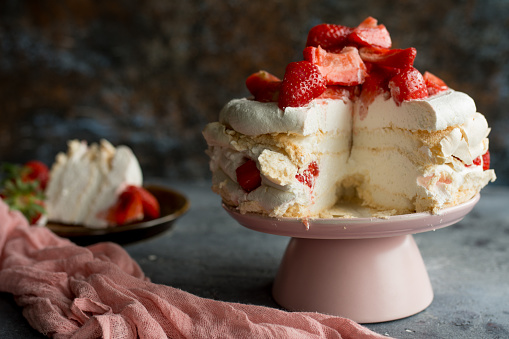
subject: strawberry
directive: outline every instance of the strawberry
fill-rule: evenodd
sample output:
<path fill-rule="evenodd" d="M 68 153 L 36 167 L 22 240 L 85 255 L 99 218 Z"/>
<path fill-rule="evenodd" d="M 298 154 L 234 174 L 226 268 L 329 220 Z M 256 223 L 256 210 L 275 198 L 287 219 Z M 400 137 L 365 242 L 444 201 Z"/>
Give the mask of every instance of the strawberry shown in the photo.
<path fill-rule="evenodd" d="M 306 185 L 311 189 L 314 185 L 315 181 L 315 179 L 319 174 L 319 170 L 318 165 L 315 160 L 308 165 L 308 167 L 301 173 L 296 174 L 296 179 L 302 183 Z"/>
<path fill-rule="evenodd" d="M 337 52 L 341 51 L 346 44 L 347 38 L 351 32 L 352 28 L 344 26 L 331 24 L 321 24 L 316 26 L 315 26 L 309 31 L 306 44 L 306 47 L 320 47 L 329 52 Z"/>
<path fill-rule="evenodd" d="M 369 74 L 362 85 L 360 97 L 360 105 L 359 116 L 362 121 L 367 115 L 367 110 L 368 106 L 372 103 L 377 96 L 389 91 L 389 80 L 400 72 L 400 70 L 395 68 L 380 67 L 372 64 Z"/>
<path fill-rule="evenodd" d="M 488 170 L 490 167 L 490 153 L 488 149 L 486 152 L 486 153 L 481 156 L 479 156 L 473 160 L 473 164 L 471 165 L 465 165 L 465 167 L 471 167 L 472 165 L 477 166 L 483 166 L 483 171 Z"/>
<path fill-rule="evenodd" d="M 281 85 L 281 80 L 275 76 L 265 71 L 262 70 L 249 76 L 246 80 L 246 86 L 256 101 L 265 102 L 277 102 L 278 100 L 280 87 Z"/>
<path fill-rule="evenodd" d="M 47 184 L 49 173 L 48 168 L 42 163 L 38 161 L 29 161 L 23 166 L 8 164 L 4 164 L 2 170 L 3 177 L 1 185 L 2 189 L 1 195 L 3 200 L 9 205 L 11 209 L 20 211 L 32 226 L 39 222 L 42 216 L 46 214 L 44 201 L 45 199 L 44 192 L 44 188 Z"/>
<path fill-rule="evenodd" d="M 129 185 L 124 191 L 130 191 L 137 192 L 140 196 L 143 209 L 144 219 L 150 220 L 158 218 L 160 215 L 160 206 L 158 201 L 149 191 L 144 188 L 140 186 Z"/>
<path fill-rule="evenodd" d="M 425 81 L 421 73 L 416 69 L 412 67 L 408 67 L 392 78 L 389 82 L 389 86 L 391 94 L 397 105 L 400 105 L 403 101 L 424 98 L 428 97 L 428 91 L 426 86 Z"/>
<path fill-rule="evenodd" d="M 359 87 L 353 86 L 343 86 L 329 85 L 331 86 L 327 86 L 325 91 L 317 98 L 320 99 L 340 99 L 345 101 L 353 99 L 358 88 Z"/>
<path fill-rule="evenodd" d="M 352 30 L 348 37 L 348 40 L 351 46 L 353 44 L 360 47 L 363 46 L 372 46 L 386 48 L 390 48 L 392 44 L 389 32 L 384 25 L 377 25 L 377 20 L 371 17 L 368 17 L 357 27 Z"/>
<path fill-rule="evenodd" d="M 426 71 L 423 76 L 428 91 L 428 95 L 431 96 L 439 93 L 448 89 L 448 87 L 443 80 L 431 73 Z"/>
<path fill-rule="evenodd" d="M 371 46 L 366 47 L 362 47 L 359 51 L 360 56 L 363 61 L 373 63 L 382 66 L 389 67 L 402 68 L 406 68 L 412 66 L 416 56 L 417 52 L 415 48 L 399 49 L 390 49 Z"/>
<path fill-rule="evenodd" d="M 4 182 L 2 194 L 2 198 L 11 209 L 20 211 L 28 221 L 30 225 L 35 225 L 45 213 L 44 194 L 40 189 L 38 181 L 31 181 L 25 182 L 19 177 L 14 178 L 10 178 Z"/>
<path fill-rule="evenodd" d="M 43 191 L 46 187 L 49 179 L 49 169 L 45 164 L 41 162 L 36 160 L 32 160 L 24 164 L 22 171 L 22 181 L 38 181 L 41 188 Z"/>
<path fill-rule="evenodd" d="M 283 110 L 287 107 L 298 107 L 307 105 L 312 100 L 322 94 L 326 88 L 326 81 L 317 66 L 310 62 L 303 60 L 305 61 L 291 62 L 286 68 L 285 74 L 281 86 L 278 104 L 279 108 Z"/>
<path fill-rule="evenodd" d="M 239 166 L 236 170 L 237 181 L 244 191 L 248 192 L 248 193 L 259 187 L 261 184 L 261 179 L 260 172 L 257 167 L 255 160 L 250 159 L 243 164 L 244 165 Z"/>
<path fill-rule="evenodd" d="M 112 224 L 117 225 L 121 225 L 136 221 L 143 219 L 143 208 L 141 196 L 139 192 L 135 190 L 124 190 L 119 196 L 116 203 L 108 209 L 106 219 Z"/>
<path fill-rule="evenodd" d="M 487 152 L 482 156 L 483 170 L 488 170 L 490 167 L 490 153 L 488 149 Z"/>
<path fill-rule="evenodd" d="M 372 17 L 367 17 L 365 20 L 358 25 L 358 28 L 376 28 L 378 24 L 378 20 Z"/>
<path fill-rule="evenodd" d="M 326 80 L 327 85 L 337 85 L 354 86 L 363 83 L 367 73 L 366 67 L 359 55 L 358 50 L 354 47 L 346 47 L 342 49 L 340 53 L 330 53 L 323 49 L 320 47 L 306 47 L 303 52 L 304 56 L 304 60 L 311 62 L 318 66 L 319 71 Z"/>

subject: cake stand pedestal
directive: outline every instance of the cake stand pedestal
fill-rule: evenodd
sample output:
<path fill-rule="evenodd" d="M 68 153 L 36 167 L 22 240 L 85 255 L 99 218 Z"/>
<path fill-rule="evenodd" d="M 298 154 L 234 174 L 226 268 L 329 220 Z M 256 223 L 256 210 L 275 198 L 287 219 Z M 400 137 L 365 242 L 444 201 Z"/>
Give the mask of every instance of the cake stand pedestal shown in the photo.
<path fill-rule="evenodd" d="M 433 298 L 433 292 L 426 268 L 412 234 L 443 228 L 459 221 L 470 212 L 480 197 L 478 195 L 471 200 L 461 205 L 445 209 L 440 214 L 418 213 L 388 217 L 383 219 L 375 218 L 350 218 L 310 219 L 304 222 L 296 218 L 273 218 L 252 214 L 242 214 L 230 207 L 223 205 L 227 212 L 243 226 L 260 232 L 291 237 L 273 284 L 273 296 L 277 303 L 286 309 L 293 311 L 317 312 L 345 317 L 360 323 L 372 323 L 394 320 L 410 316 L 423 310 L 429 306 Z"/>

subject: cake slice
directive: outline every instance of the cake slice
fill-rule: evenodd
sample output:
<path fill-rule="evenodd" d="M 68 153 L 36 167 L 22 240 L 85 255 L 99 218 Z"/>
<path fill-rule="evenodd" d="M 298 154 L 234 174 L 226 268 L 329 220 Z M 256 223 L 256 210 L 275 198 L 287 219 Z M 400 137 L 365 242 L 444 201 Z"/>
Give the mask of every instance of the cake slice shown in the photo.
<path fill-rule="evenodd" d="M 48 220 L 68 224 L 75 224 L 95 228 L 102 228 L 115 225 L 115 221 L 108 215 L 109 211 L 117 202 L 121 195 L 128 186 L 142 186 L 142 173 L 138 161 L 131 149 L 126 146 L 115 147 L 105 140 L 101 140 L 100 144 L 88 145 L 85 141 L 71 140 L 68 144 L 68 153 L 60 153 L 56 156 L 56 160 L 51 169 L 49 182 L 46 191 L 46 201 Z M 138 215 L 138 219 L 143 219 L 143 213 Z"/>

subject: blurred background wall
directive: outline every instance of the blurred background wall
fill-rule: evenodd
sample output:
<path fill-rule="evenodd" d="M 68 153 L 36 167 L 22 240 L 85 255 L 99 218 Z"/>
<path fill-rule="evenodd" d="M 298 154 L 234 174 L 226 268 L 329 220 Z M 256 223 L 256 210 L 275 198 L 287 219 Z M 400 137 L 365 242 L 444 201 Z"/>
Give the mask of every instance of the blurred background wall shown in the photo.
<path fill-rule="evenodd" d="M 389 29 L 395 48 L 417 47 L 418 54 L 415 65 L 421 72 L 428 70 L 442 78 L 450 87 L 467 93 L 475 99 L 479 111 L 485 114 L 492 128 L 490 140 L 492 166 L 498 172 L 498 184 L 509 184 L 509 113 L 507 107 L 509 96 L 509 1 L 499 0 L 474 1 L 418 0 L 315 1 L 190 0 L 186 1 L 152 0 L 135 1 L 65 0 L 1 0 L 0 7 L 0 161 L 21 163 L 36 158 L 50 165 L 57 152 L 65 150 L 67 140 L 77 138 L 93 142 L 105 137 L 115 145 L 128 144 L 138 157 L 146 177 L 192 180 L 205 180 L 209 178 L 208 163 L 201 131 L 206 123 L 216 120 L 219 110 L 229 99 L 249 95 L 243 83 L 249 74 L 262 68 L 282 78 L 286 64 L 300 59 L 309 28 L 323 22 L 355 26 L 368 16 L 374 16 Z"/>

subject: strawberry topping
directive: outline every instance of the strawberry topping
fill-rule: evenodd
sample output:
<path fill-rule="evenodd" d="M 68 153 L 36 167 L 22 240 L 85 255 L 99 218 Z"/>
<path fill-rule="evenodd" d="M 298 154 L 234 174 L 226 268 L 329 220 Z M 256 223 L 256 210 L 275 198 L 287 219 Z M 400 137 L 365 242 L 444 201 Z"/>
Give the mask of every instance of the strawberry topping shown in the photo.
<path fill-rule="evenodd" d="M 261 184 L 261 179 L 260 172 L 257 167 L 255 160 L 250 159 L 243 164 L 244 165 L 239 166 L 236 170 L 237 181 L 244 191 L 248 192 L 248 193 L 259 187 Z"/>
<path fill-rule="evenodd" d="M 448 89 L 448 87 L 443 80 L 431 73 L 426 71 L 423 76 L 426 85 L 427 87 L 429 97 L 430 96 L 437 94 Z"/>
<path fill-rule="evenodd" d="M 363 46 L 372 46 L 386 48 L 390 48 L 392 44 L 389 32 L 384 25 L 377 25 L 377 20 L 371 17 L 367 17 L 358 27 L 354 28 L 348 37 L 348 40 L 352 43 L 360 47 Z"/>
<path fill-rule="evenodd" d="M 315 98 L 347 98 L 346 92 L 326 88 L 332 86 L 347 86 L 353 89 L 349 92 L 360 96 L 360 114 L 362 119 L 366 116 L 368 107 L 378 95 L 387 93 L 386 99 L 391 96 L 398 106 L 404 101 L 425 98 L 448 89 L 447 85 L 439 78 L 428 72 L 423 75 L 413 67 L 417 52 L 415 48 L 391 49 L 392 42 L 389 33 L 384 25 L 379 25 L 375 18 L 368 17 L 355 28 L 331 24 L 322 24 L 315 26 L 309 31 L 303 55 L 304 60 L 290 63 L 287 67 L 283 81 L 264 71 L 252 74 L 246 81 L 247 87 L 257 101 L 264 102 L 278 102 L 278 107 L 283 110 L 287 107 L 300 107 L 306 105 Z"/>
<path fill-rule="evenodd" d="M 419 99 L 428 97 L 428 91 L 423 77 L 421 73 L 416 69 L 412 67 L 408 67 L 392 78 L 389 83 L 390 92 L 397 105 L 400 105 L 403 101 Z"/>
<path fill-rule="evenodd" d="M 340 51 L 345 47 L 347 42 L 347 38 L 352 31 L 352 28 L 344 26 L 331 24 L 320 24 L 315 26 L 309 31 L 306 44 L 306 47 L 310 46 L 313 47 L 319 47 L 319 46 L 327 51 L 336 53 Z"/>
<path fill-rule="evenodd" d="M 260 71 L 249 76 L 246 80 L 246 86 L 256 101 L 263 102 L 277 102 L 278 100 L 281 83 L 281 80 L 275 76 L 265 71 Z"/>
<path fill-rule="evenodd" d="M 316 65 L 308 61 L 291 62 L 287 67 L 285 73 L 281 86 L 278 104 L 279 108 L 283 110 L 287 107 L 299 107 L 307 105 L 311 101 L 322 94 L 326 88 L 326 81 L 319 69 Z"/>
<path fill-rule="evenodd" d="M 416 49 L 412 47 L 405 49 L 393 49 L 383 48 L 372 46 L 362 47 L 359 51 L 360 56 L 363 61 L 373 63 L 381 66 L 399 68 L 406 68 L 412 66 L 415 59 L 417 53 Z"/>
<path fill-rule="evenodd" d="M 345 47 L 338 53 L 330 53 L 323 49 L 320 47 L 306 47 L 304 50 L 304 59 L 318 66 L 320 72 L 326 80 L 328 85 L 337 85 L 354 86 L 363 83 L 367 73 L 366 67 L 359 54 L 358 50 L 354 47 Z"/>

